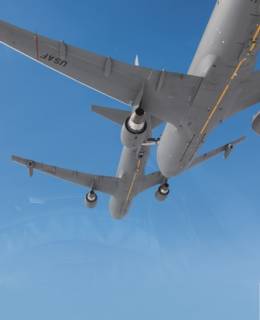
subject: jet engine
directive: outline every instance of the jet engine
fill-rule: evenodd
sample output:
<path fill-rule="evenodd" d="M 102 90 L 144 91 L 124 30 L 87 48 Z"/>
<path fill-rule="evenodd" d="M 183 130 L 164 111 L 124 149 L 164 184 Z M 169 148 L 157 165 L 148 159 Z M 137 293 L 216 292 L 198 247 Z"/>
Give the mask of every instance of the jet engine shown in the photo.
<path fill-rule="evenodd" d="M 158 201 L 162 201 L 166 200 L 166 199 L 170 192 L 169 185 L 168 183 L 163 183 L 165 184 L 160 185 L 158 189 L 155 194 L 155 196 Z"/>
<path fill-rule="evenodd" d="M 225 146 L 224 153 L 224 158 L 227 159 L 231 153 L 234 148 L 234 145 L 232 144 L 228 144 Z"/>
<path fill-rule="evenodd" d="M 260 111 L 253 117 L 252 126 L 253 130 L 258 134 L 260 135 Z"/>
<path fill-rule="evenodd" d="M 121 140 L 122 144 L 129 148 L 135 148 L 141 145 L 145 139 L 147 124 L 145 118 L 144 110 L 140 108 L 137 108 L 125 122 L 122 128 L 121 135 Z"/>
<path fill-rule="evenodd" d="M 86 194 L 85 199 L 85 203 L 88 208 L 95 208 L 97 204 L 97 194 L 93 191 L 95 190 L 92 190 Z"/>

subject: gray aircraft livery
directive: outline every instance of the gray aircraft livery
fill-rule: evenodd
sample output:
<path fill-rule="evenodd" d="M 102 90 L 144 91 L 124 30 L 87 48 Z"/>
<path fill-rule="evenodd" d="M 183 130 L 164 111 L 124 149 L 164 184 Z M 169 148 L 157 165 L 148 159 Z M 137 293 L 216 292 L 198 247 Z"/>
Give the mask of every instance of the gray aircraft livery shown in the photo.
<path fill-rule="evenodd" d="M 180 74 L 163 70 L 159 71 L 141 67 L 137 58 L 132 65 L 120 62 L 110 57 L 101 56 L 72 46 L 62 41 L 56 41 L 0 21 L 0 42 L 46 66 L 99 92 L 130 106 L 131 112 L 99 106 L 92 106 L 93 111 L 122 126 L 121 137 L 123 148 L 116 177 L 100 176 L 69 170 L 14 156 L 13 160 L 28 167 L 31 177 L 34 169 L 89 188 L 85 201 L 88 207 L 95 207 L 97 202 L 96 190 L 111 195 L 110 210 L 113 217 L 118 219 L 125 216 L 132 200 L 139 193 L 155 185 L 159 186 L 155 194 L 157 199 L 161 201 L 167 198 L 169 191 L 168 179 L 220 153 L 227 157 L 235 145 L 241 142 L 244 137 L 238 139 L 203 155 L 197 155 L 198 150 L 204 142 L 207 135 L 222 121 L 240 111 L 260 101 L 260 72 L 255 70 L 257 52 L 260 48 L 260 0 L 218 0 L 205 32 L 187 74 Z M 159 171 L 151 174 L 145 174 L 145 169 L 151 145 L 157 145 L 157 159 Z M 160 139 L 152 138 L 152 130 L 161 123 L 166 123 Z M 252 127 L 260 135 L 260 112 L 253 117 Z"/>

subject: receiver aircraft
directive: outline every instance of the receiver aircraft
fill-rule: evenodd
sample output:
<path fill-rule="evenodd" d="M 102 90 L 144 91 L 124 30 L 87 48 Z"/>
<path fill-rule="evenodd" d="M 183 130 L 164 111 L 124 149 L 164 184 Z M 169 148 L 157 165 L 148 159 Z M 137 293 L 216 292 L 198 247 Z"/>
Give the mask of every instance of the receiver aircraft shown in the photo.
<path fill-rule="evenodd" d="M 27 167 L 31 176 L 34 170 L 39 170 L 54 176 L 89 188 L 84 200 L 89 208 L 94 208 L 97 203 L 97 191 L 111 195 L 110 210 L 113 217 L 119 219 L 125 216 L 134 197 L 149 188 L 158 185 L 155 195 L 159 201 L 166 200 L 170 190 L 168 180 L 188 169 L 221 153 L 227 158 L 235 145 L 243 141 L 244 136 L 202 155 L 198 155 L 198 150 L 204 142 L 208 134 L 221 122 L 240 111 L 260 101 L 260 72 L 255 70 L 257 52 L 260 47 L 260 0 L 218 0 L 187 74 L 182 74 L 164 70 L 156 70 L 140 66 L 137 58 L 133 64 L 127 64 L 116 60 L 109 56 L 103 56 L 71 46 L 63 41 L 55 41 L 41 35 L 24 30 L 0 20 L 0 42 L 51 69 L 129 106 L 129 111 L 93 105 L 92 110 L 98 114 L 122 126 L 121 137 L 123 148 L 117 172 L 115 177 L 95 175 L 61 168 L 13 155 L 13 160 Z M 151 145 L 157 145 L 157 154 L 158 172 L 146 174 L 145 169 Z M 260 112 L 253 117 L 252 127 L 260 135 Z M 163 123 L 165 127 L 160 138 L 153 137 L 153 129 Z"/>

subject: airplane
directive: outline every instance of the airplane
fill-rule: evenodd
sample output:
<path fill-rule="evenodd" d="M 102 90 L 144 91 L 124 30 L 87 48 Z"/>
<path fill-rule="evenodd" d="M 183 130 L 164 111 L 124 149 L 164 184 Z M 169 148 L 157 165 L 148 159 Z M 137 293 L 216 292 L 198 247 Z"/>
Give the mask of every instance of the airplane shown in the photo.
<path fill-rule="evenodd" d="M 155 195 L 159 201 L 165 200 L 170 192 L 168 180 L 197 165 L 221 153 L 227 158 L 237 143 L 243 142 L 244 136 L 203 155 L 198 155 L 198 151 L 211 131 L 226 119 L 260 101 L 260 72 L 255 70 L 257 52 L 260 47 L 260 0 L 218 0 L 187 74 L 183 74 L 162 70 L 157 70 L 141 67 L 137 57 L 133 64 L 127 64 L 116 60 L 108 56 L 103 56 L 71 46 L 63 41 L 55 41 L 41 35 L 24 30 L 0 20 L 0 42 L 43 65 L 84 85 L 129 106 L 129 111 L 93 105 L 92 110 L 98 114 L 122 126 L 121 137 L 123 148 L 117 172 L 115 177 L 95 175 L 61 168 L 13 155 L 13 160 L 27 167 L 31 177 L 35 169 L 51 175 L 90 188 L 84 199 L 88 207 L 93 208 L 97 203 L 97 191 L 109 194 L 111 198 L 109 206 L 113 217 L 119 219 L 125 216 L 134 197 L 149 188 L 159 185 Z M 152 145 L 157 145 L 157 159 L 159 171 L 149 174 L 144 173 L 150 150 Z M 260 135 L 260 111 L 252 119 L 252 128 Z M 153 138 L 153 129 L 163 123 L 165 127 L 160 138 Z"/>

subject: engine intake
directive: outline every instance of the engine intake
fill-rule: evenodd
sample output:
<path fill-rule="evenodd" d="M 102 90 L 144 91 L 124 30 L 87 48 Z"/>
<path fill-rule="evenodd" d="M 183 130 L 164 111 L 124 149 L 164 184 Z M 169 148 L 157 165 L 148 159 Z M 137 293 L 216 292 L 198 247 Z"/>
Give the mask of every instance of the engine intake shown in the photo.
<path fill-rule="evenodd" d="M 85 199 L 85 203 L 88 208 L 95 208 L 97 204 L 97 198 L 98 200 L 97 194 L 93 191 L 95 190 L 92 190 L 86 194 Z"/>
<path fill-rule="evenodd" d="M 166 199 L 170 192 L 169 185 L 168 183 L 164 183 L 163 185 L 159 186 L 158 190 L 156 191 L 155 196 L 158 201 L 162 201 L 166 200 Z"/>
<path fill-rule="evenodd" d="M 146 123 L 144 110 L 140 108 L 137 108 L 125 122 L 122 128 L 121 135 L 121 140 L 122 144 L 129 148 L 133 148 L 137 147 L 142 144 L 146 137 L 146 133 L 147 123 Z"/>

